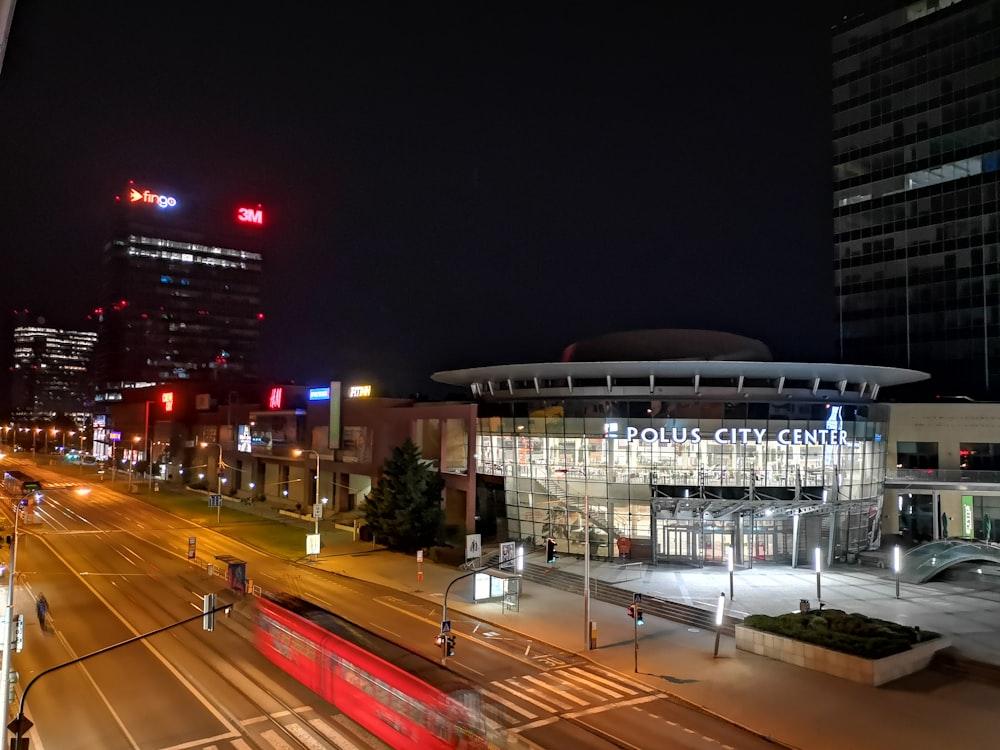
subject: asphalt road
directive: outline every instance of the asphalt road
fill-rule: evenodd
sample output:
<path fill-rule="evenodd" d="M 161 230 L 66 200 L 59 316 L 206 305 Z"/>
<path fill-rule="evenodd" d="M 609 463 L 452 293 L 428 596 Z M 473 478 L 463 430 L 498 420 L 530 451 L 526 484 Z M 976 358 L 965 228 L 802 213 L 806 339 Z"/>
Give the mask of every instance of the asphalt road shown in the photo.
<path fill-rule="evenodd" d="M 377 633 L 438 661 L 442 653 L 434 644 L 442 613 L 439 605 L 382 586 L 274 558 L 126 496 L 93 485 L 89 495 L 84 495 L 49 485 L 36 522 L 25 525 L 19 538 L 17 610 L 26 613 L 25 650 L 13 659 L 22 687 L 42 670 L 200 613 L 202 594 L 217 591 L 221 602 L 229 595 L 222 578 L 205 573 L 204 563 L 226 553 L 247 560 L 248 576 L 264 589 L 289 591 L 317 603 Z M 220 618 L 214 632 L 204 632 L 198 620 L 47 675 L 30 688 L 27 713 L 34 723 L 31 749 L 130 748 L 137 750 L 274 750 L 379 748 L 379 742 L 262 658 L 249 642 L 248 603 L 241 602 L 233 619 Z M 546 748 L 771 748 L 775 746 L 720 720 L 672 702 L 645 685 L 579 657 L 449 611 L 458 640 L 456 656 L 447 660 L 449 667 L 481 687 L 488 722 Z M 34 617 L 32 597 L 44 591 L 51 607 L 51 627 L 43 633 Z M 186 560 L 190 536 L 197 538 L 198 566 Z"/>

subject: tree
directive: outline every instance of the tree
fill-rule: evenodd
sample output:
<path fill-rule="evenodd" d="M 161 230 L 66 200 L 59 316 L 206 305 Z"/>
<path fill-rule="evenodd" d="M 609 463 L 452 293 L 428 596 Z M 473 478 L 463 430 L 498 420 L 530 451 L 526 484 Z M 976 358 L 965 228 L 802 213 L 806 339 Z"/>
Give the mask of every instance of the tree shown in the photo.
<path fill-rule="evenodd" d="M 388 547 L 410 553 L 436 543 L 444 520 L 444 513 L 441 507 L 441 495 L 444 483 L 439 474 L 422 460 L 420 451 L 409 437 L 402 446 L 394 448 L 390 457 L 384 462 L 382 475 L 376 486 L 365 500 L 365 519 L 376 539 L 384 540 Z"/>

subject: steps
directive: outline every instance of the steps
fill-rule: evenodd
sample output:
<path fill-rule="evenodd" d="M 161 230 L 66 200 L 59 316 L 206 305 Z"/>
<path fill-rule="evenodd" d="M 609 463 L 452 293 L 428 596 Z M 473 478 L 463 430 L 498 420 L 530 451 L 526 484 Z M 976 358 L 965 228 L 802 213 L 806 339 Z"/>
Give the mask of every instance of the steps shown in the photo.
<path fill-rule="evenodd" d="M 643 594 L 642 607 L 644 614 L 658 617 L 686 625 L 708 630 L 715 630 L 715 610 L 709 610 L 661 598 Z M 579 592 L 582 597 L 584 583 L 582 575 L 561 570 L 556 566 L 552 567 L 533 563 L 528 563 L 522 572 L 523 579 L 569 592 Z M 633 598 L 632 590 L 591 577 L 590 594 L 592 599 L 625 608 L 632 604 Z M 739 618 L 725 616 L 721 630 L 723 635 L 735 636 L 735 625 L 743 621 Z"/>

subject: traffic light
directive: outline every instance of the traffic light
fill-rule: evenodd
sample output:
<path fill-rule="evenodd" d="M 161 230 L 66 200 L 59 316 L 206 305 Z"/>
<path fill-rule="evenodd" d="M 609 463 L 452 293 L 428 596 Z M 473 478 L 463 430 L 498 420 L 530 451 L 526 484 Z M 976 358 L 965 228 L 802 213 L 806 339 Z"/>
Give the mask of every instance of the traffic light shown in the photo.
<path fill-rule="evenodd" d="M 456 638 L 453 634 L 446 637 L 447 649 L 447 656 L 452 657 L 455 655 L 455 648 Z"/>
<path fill-rule="evenodd" d="M 203 630 L 210 631 L 214 631 L 215 622 L 216 594 L 212 593 L 203 595 Z"/>
<path fill-rule="evenodd" d="M 550 538 L 546 540 L 546 559 L 547 563 L 551 563 L 558 559 L 555 554 L 555 540 Z"/>
<path fill-rule="evenodd" d="M 636 626 L 640 627 L 644 625 L 642 609 L 636 604 L 632 604 L 627 609 L 627 613 L 630 618 L 634 618 L 636 621 Z"/>
<path fill-rule="evenodd" d="M 439 647 L 443 648 L 446 642 L 446 637 L 443 633 L 439 633 L 435 639 L 435 644 Z"/>

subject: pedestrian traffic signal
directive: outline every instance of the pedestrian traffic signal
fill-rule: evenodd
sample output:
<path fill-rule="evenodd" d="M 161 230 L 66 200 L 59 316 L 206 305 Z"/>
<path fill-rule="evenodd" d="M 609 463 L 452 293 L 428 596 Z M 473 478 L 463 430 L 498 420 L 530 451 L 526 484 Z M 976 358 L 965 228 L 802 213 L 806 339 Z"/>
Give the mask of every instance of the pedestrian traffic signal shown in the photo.
<path fill-rule="evenodd" d="M 638 605 L 634 604 L 627 607 L 627 613 L 630 618 L 634 618 L 636 620 L 635 624 L 640 627 L 644 625 L 642 609 Z"/>
<path fill-rule="evenodd" d="M 547 563 L 551 563 L 558 559 L 555 554 L 555 539 L 547 539 L 546 544 L 546 559 Z"/>

